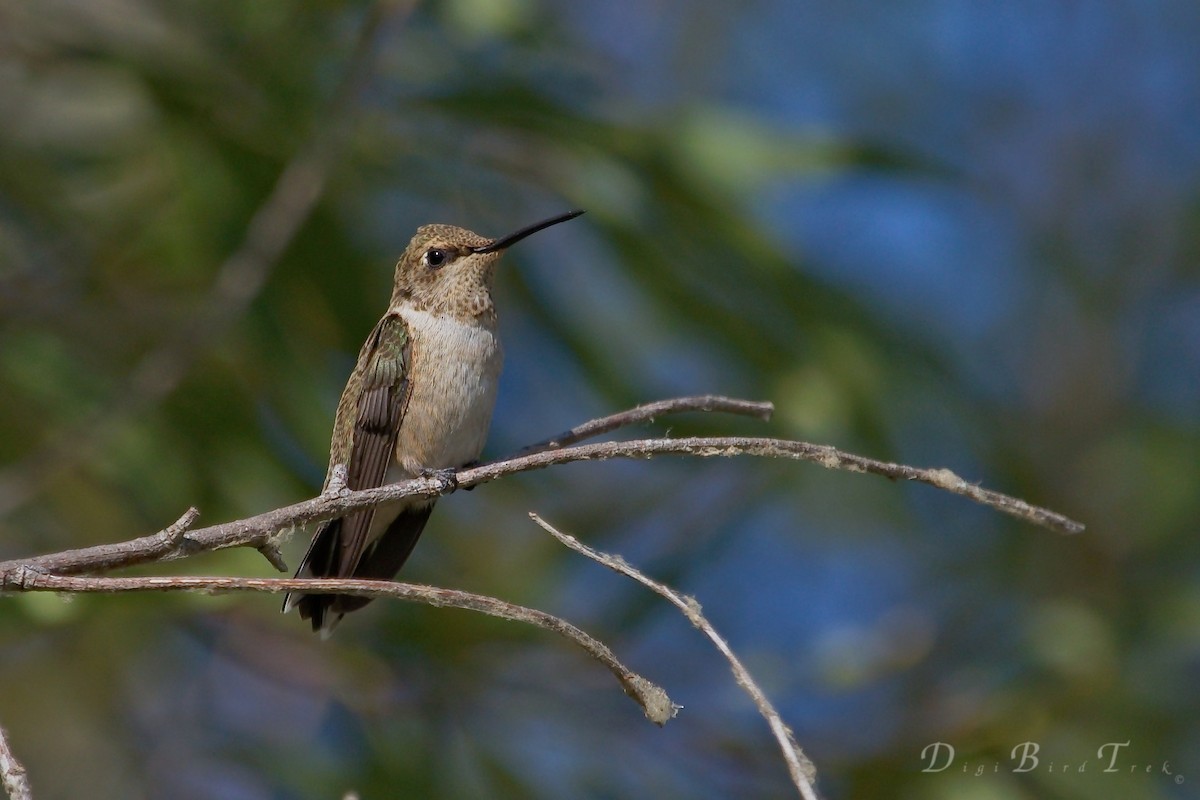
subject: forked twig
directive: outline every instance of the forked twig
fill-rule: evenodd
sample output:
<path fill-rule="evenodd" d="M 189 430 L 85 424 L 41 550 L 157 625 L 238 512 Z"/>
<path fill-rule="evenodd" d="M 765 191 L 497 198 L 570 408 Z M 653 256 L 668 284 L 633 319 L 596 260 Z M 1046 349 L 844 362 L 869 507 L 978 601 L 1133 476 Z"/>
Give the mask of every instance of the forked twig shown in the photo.
<path fill-rule="evenodd" d="M 703 615 L 698 601 L 693 597 L 681 595 L 669 587 L 646 576 L 619 556 L 602 553 L 582 543 L 572 536 L 558 530 L 532 511 L 529 517 L 567 547 L 607 567 L 640 583 L 665 598 L 679 609 L 695 627 L 710 639 L 729 663 L 736 681 L 749 695 L 768 724 L 782 752 L 793 782 L 803 800 L 817 800 L 818 796 L 815 789 L 816 769 L 800 748 L 793 735 L 769 700 L 728 644 Z"/>
<path fill-rule="evenodd" d="M 517 457 L 550 450 L 555 450 L 637 423 L 651 421 L 662 415 L 689 412 L 718 412 L 752 417 L 767 422 L 774 412 L 774 405 L 769 402 L 750 401 L 711 394 L 668 399 L 640 405 L 632 409 L 589 421 L 557 435 L 526 447 L 516 453 Z"/>

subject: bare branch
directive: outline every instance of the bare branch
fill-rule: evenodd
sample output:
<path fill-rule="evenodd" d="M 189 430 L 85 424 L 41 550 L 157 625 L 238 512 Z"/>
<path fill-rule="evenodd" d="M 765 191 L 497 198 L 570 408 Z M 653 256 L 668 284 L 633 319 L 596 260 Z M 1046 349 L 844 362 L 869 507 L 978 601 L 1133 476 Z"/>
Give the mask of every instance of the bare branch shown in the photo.
<path fill-rule="evenodd" d="M 285 566 L 271 549 L 271 537 L 292 527 L 337 516 L 336 509 L 351 509 L 359 506 L 341 504 L 356 497 L 346 486 L 346 466 L 340 464 L 333 467 L 326 489 L 315 499 L 247 519 L 202 529 L 186 537 L 171 534 L 179 524 L 157 534 L 122 543 L 77 549 L 39 557 L 0 562 L 0 589 L 7 582 L 13 569 L 22 565 L 42 571 L 63 574 L 106 571 L 116 568 L 179 558 L 198 552 L 237 546 L 256 547 L 277 568 Z M 752 414 L 759 416 L 770 413 L 771 404 L 713 396 L 659 401 L 581 425 L 564 435 L 578 439 L 642 421 L 648 412 L 661 414 L 687 410 Z M 436 478 L 393 485 L 406 488 L 397 496 L 434 495 L 450 491 L 449 486 L 436 483 Z M 592 434 L 574 433 L 590 429 Z M 333 502 L 334 512 L 325 508 Z"/>
<path fill-rule="evenodd" d="M 188 591 L 212 594 L 235 592 L 277 593 L 297 590 L 309 594 L 341 594 L 376 598 L 387 597 L 435 606 L 460 608 L 538 627 L 555 633 L 575 643 L 612 672 L 626 693 L 640 705 L 648 719 L 661 726 L 674 717 L 677 708 L 663 689 L 626 667 L 606 645 L 566 621 L 542 611 L 463 591 L 396 582 L 348 579 L 300 579 L 174 576 L 170 577 L 80 577 L 53 575 L 27 569 L 21 571 L 19 578 L 5 586 L 6 590 L 84 593 L 114 593 Z"/>
<path fill-rule="evenodd" d="M 259 548 L 274 544 L 273 538 L 282 531 L 306 524 L 336 517 L 350 510 L 376 504 L 387 498 L 383 492 L 397 497 L 436 496 L 453 491 L 452 482 L 438 476 L 420 478 L 370 490 L 321 495 L 315 498 L 250 517 L 187 532 L 174 542 L 162 532 L 121 543 L 100 545 L 29 558 L 0 562 L 0 590 L 7 588 L 18 569 L 25 568 L 40 572 L 64 575 L 106 571 L 118 568 L 172 560 L 204 552 L 240 546 Z"/>
<path fill-rule="evenodd" d="M 0 783 L 4 788 L 10 800 L 32 800 L 33 797 L 25 769 L 13 753 L 8 743 L 6 731 L 0 726 Z"/>
<path fill-rule="evenodd" d="M 189 531 L 199 513 L 192 508 L 162 532 L 134 540 L 0 563 L 0 591 L 130 592 L 135 591 L 272 592 L 295 591 L 388 597 L 473 610 L 546 628 L 574 641 L 610 669 L 651 720 L 662 726 L 678 709 L 661 689 L 623 666 L 606 646 L 567 622 L 540 611 L 465 592 L 385 581 L 203 577 L 71 577 L 78 574 L 171 559 L 234 546 L 256 547 L 276 568 L 285 568 L 275 541 L 281 532 L 306 524 L 340 516 L 351 510 L 409 497 L 433 497 L 521 472 L 578 461 L 681 455 L 706 458 L 744 455 L 811 461 L 827 468 L 875 474 L 894 480 L 919 481 L 955 493 L 1032 523 L 1066 533 L 1083 531 L 1083 525 L 1062 515 L 966 482 L 949 470 L 918 468 L 866 458 L 828 446 L 788 440 L 750 437 L 689 437 L 578 444 L 580 440 L 668 413 L 705 410 L 767 417 L 771 405 L 706 395 L 662 401 L 592 421 L 526 449 L 506 460 L 361 491 L 349 491 L 337 467 L 327 490 L 315 498 L 249 518 Z M 647 585 L 673 602 L 712 640 L 729 661 L 739 683 L 749 692 L 781 745 L 794 782 L 806 800 L 817 798 L 812 786 L 814 770 L 769 702 L 721 637 L 702 616 L 697 603 L 642 575 L 618 558 L 596 553 L 535 517 L 536 521 L 571 547 Z"/>
<path fill-rule="evenodd" d="M 866 458 L 827 446 L 789 440 L 747 437 L 693 437 L 676 439 L 650 439 L 575 445 L 532 453 L 457 471 L 452 481 L 440 476 L 423 477 L 368 490 L 327 492 L 315 498 L 241 520 L 219 524 L 174 537 L 160 533 L 127 542 L 91 547 L 31 558 L 0 562 L 0 589 L 6 584 L 15 568 L 24 567 L 59 574 L 77 574 L 178 558 L 198 552 L 245 545 L 260 549 L 276 567 L 280 564 L 267 546 L 280 531 L 339 516 L 348 511 L 388 501 L 417 496 L 432 497 L 486 483 L 508 475 L 570 462 L 626 458 L 649 458 L 659 455 L 684 455 L 696 457 L 728 457 L 742 455 L 811 461 L 827 468 L 880 475 L 895 480 L 919 481 L 958 494 L 1023 520 L 1064 533 L 1078 533 L 1085 526 L 1062 515 L 1018 499 L 971 484 L 946 469 L 924 469 Z M 641 417 L 635 408 L 624 417 L 629 421 L 640 421 Z M 591 422 L 575 430 L 588 429 Z"/>
<path fill-rule="evenodd" d="M 192 506 L 175 523 L 156 533 L 128 541 L 66 551 L 29 558 L 0 562 L 0 589 L 6 588 L 10 580 L 10 573 L 15 569 L 23 567 L 42 572 L 68 574 L 85 571 L 102 571 L 115 568 L 172 559 L 209 549 L 200 546 L 186 535 L 187 528 L 198 518 L 199 512 Z"/>
<path fill-rule="evenodd" d="M 650 421 L 667 414 L 702 411 L 727 413 L 753 417 L 765 421 L 769 420 L 774 410 L 774 405 L 769 402 L 748 401 L 717 395 L 703 395 L 668 399 L 640 405 L 632 409 L 590 421 L 550 438 L 529 446 L 518 452 L 516 457 L 549 450 L 556 450 L 620 428 L 646 421 Z"/>
<path fill-rule="evenodd" d="M 669 454 L 703 457 L 727 457 L 743 455 L 801 460 L 816 463 L 826 468 L 879 475 L 890 479 L 921 482 L 970 499 L 1028 522 L 1062 533 L 1074 534 L 1084 531 L 1084 525 L 1063 515 L 1010 496 L 969 483 L 946 468 L 920 468 L 872 459 L 843 451 L 830 446 L 791 440 L 751 437 L 688 437 L 676 439 L 651 439 L 583 445 L 531 454 L 458 472 L 459 485 L 465 488 L 509 474 L 568 462 L 617 458 L 646 458 Z"/>
<path fill-rule="evenodd" d="M 806 800 L 817 800 L 818 796 L 815 789 L 816 769 L 800 748 L 793 735 L 765 694 L 723 638 L 701 613 L 701 606 L 695 598 L 681 595 L 669 587 L 646 576 L 620 557 L 600 552 L 582 543 L 572 536 L 558 530 L 532 511 L 529 517 L 567 547 L 617 572 L 633 579 L 665 598 L 679 609 L 691 623 L 709 638 L 729 663 L 736 681 L 749 695 L 768 724 L 782 752 L 792 780 L 800 795 Z"/>

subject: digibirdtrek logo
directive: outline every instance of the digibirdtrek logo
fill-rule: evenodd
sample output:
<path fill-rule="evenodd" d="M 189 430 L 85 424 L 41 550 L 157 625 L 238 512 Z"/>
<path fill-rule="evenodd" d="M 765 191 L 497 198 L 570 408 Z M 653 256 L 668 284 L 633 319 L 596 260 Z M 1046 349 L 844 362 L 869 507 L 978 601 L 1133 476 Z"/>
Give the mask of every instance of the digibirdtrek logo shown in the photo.
<path fill-rule="evenodd" d="M 975 759 L 958 759 L 955 748 L 949 743 L 938 741 L 926 745 L 920 752 L 923 773 L 943 773 L 951 770 L 978 777 L 988 774 L 1004 772 L 1012 773 L 1053 772 L 1128 774 L 1136 773 L 1168 775 L 1177 785 L 1185 782 L 1184 776 L 1173 771 L 1169 761 L 1137 761 L 1130 754 L 1131 740 L 1120 742 L 1107 742 L 1097 748 L 1094 758 L 1088 757 L 1081 760 L 1050 760 L 1042 751 L 1041 744 L 1031 741 L 1021 742 L 1011 749 L 1008 761 Z"/>

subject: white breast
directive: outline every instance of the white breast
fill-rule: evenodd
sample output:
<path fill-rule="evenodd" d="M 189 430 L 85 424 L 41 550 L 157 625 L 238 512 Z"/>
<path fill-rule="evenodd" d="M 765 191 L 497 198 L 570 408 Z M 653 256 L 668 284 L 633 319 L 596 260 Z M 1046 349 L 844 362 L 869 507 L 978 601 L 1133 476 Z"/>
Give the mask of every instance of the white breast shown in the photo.
<path fill-rule="evenodd" d="M 493 411 L 502 361 L 502 350 L 494 330 L 479 324 L 403 307 L 401 314 L 408 325 L 412 339 L 410 383 L 411 396 L 399 433 L 396 469 L 390 470 L 389 481 L 414 476 L 424 469 L 438 469 L 461 466 L 478 458 L 485 443 Z"/>

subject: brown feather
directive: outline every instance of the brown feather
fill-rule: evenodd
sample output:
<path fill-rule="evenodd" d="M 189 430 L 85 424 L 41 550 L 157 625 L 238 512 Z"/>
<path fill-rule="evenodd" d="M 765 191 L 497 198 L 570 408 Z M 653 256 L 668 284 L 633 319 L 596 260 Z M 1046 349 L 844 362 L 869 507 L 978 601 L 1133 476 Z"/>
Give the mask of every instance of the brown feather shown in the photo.
<path fill-rule="evenodd" d="M 411 348 L 409 333 L 400 315 L 389 314 L 379 322 L 365 344 L 357 366 L 346 387 L 336 415 L 331 464 L 347 463 L 347 488 L 358 490 L 382 486 L 393 457 L 410 390 L 407 372 Z M 334 577 L 353 577 L 364 554 L 373 549 L 369 536 L 376 511 L 373 507 L 356 511 L 323 524 L 316 534 L 295 576 Z M 291 597 L 285 597 L 284 611 L 299 605 L 301 617 L 312 620 L 314 629 L 323 628 L 326 611 L 337 604 L 338 596 L 318 595 Z M 344 429 L 352 418 L 353 426 L 348 437 Z"/>

